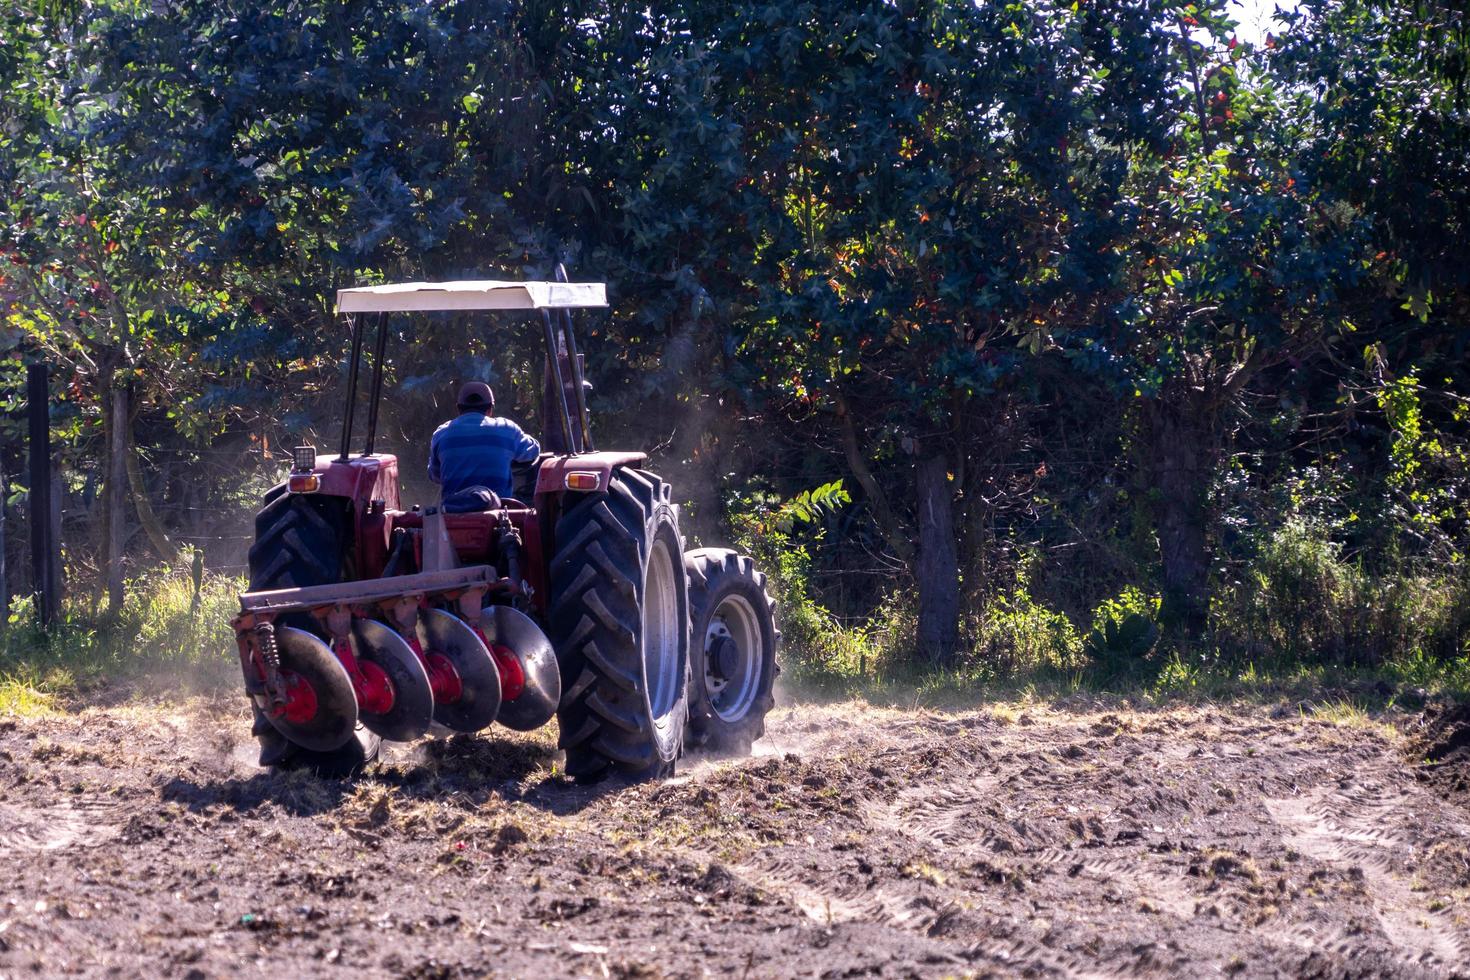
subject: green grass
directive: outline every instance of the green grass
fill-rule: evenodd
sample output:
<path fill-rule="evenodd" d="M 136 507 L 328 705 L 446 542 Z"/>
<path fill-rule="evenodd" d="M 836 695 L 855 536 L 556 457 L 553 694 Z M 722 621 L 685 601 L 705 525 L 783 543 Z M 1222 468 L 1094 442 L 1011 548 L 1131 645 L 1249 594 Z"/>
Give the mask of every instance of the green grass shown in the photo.
<path fill-rule="evenodd" d="M 16 679 L 0 679 L 0 717 L 7 716 L 31 717 L 48 715 L 55 711 L 55 699 L 53 695 L 45 693 L 28 684 Z"/>
<path fill-rule="evenodd" d="M 1154 668 L 1125 672 L 1111 670 L 1105 673 L 1085 667 L 1044 665 L 1008 670 L 981 663 L 945 671 L 890 663 L 865 673 L 840 669 L 825 660 L 819 670 L 800 663 L 799 652 L 790 652 L 782 682 L 788 694 L 819 701 L 857 699 L 881 706 L 961 709 L 988 702 L 1024 701 L 1054 703 L 1078 697 L 1125 701 L 1137 707 L 1162 707 L 1169 704 L 1242 703 L 1295 706 L 1306 714 L 1343 725 L 1389 709 L 1418 710 L 1426 699 L 1441 695 L 1459 700 L 1470 698 L 1470 658 L 1446 662 L 1418 659 L 1372 668 L 1305 664 L 1286 658 L 1238 663 L 1219 658 L 1170 655 Z"/>
<path fill-rule="evenodd" d="M 1008 599 L 963 665 L 942 671 L 915 665 L 902 639 L 914 626 L 901 605 L 863 628 L 845 627 L 810 600 L 784 605 L 783 689 L 808 701 L 859 699 L 881 706 L 959 709 L 1000 702 L 1055 703 L 1078 697 L 1120 700 L 1139 707 L 1184 703 L 1243 702 L 1290 705 L 1305 714 L 1348 726 L 1387 709 L 1416 710 L 1426 697 L 1470 698 L 1470 655 L 1448 660 L 1416 651 L 1372 668 L 1326 665 L 1286 656 L 1241 659 L 1215 651 L 1167 654 L 1100 664 L 1088 662 L 1076 630 L 1017 591 Z M 89 595 L 73 595 L 51 631 L 37 629 L 27 603 L 19 602 L 0 634 L 0 715 L 35 715 L 98 699 L 114 700 L 131 692 L 164 696 L 234 688 L 239 680 L 231 623 L 244 582 L 240 578 L 206 575 L 195 606 L 194 586 L 187 573 L 152 574 L 129 583 L 126 605 L 114 622 L 103 621 L 93 613 Z"/>
<path fill-rule="evenodd" d="M 245 585 L 236 577 L 206 575 L 196 601 L 194 584 L 186 573 L 156 574 L 129 582 L 124 607 L 112 621 L 94 613 L 90 595 L 69 596 L 58 622 L 46 631 L 38 627 L 29 600 L 18 601 L 0 633 L 0 714 L 39 714 L 105 690 L 114 695 L 129 688 L 157 693 L 191 693 L 215 689 L 234 680 L 234 638 L 229 623 L 237 608 L 237 597 Z"/>
<path fill-rule="evenodd" d="M 1301 713 L 1305 717 L 1310 717 L 1344 727 L 1370 727 L 1372 723 L 1369 711 L 1363 703 L 1349 698 L 1336 698 L 1304 706 Z"/>

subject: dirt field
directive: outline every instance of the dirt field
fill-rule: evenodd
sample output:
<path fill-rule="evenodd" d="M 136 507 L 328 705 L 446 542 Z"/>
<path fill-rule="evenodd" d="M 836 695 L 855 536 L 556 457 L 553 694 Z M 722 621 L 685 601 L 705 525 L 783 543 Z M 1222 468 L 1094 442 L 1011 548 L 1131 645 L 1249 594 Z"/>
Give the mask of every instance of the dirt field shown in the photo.
<path fill-rule="evenodd" d="M 490 736 L 406 747 L 356 785 L 263 775 L 254 769 L 239 700 L 0 721 L 0 975 L 234 976 L 238 975 L 509 976 L 1065 975 L 1450 976 L 1470 971 L 1470 812 L 1446 785 L 1418 781 L 1406 765 L 1407 739 L 1374 722 L 1305 718 L 1296 711 L 1182 709 L 1147 713 L 1009 708 L 940 716 L 847 705 L 780 710 L 756 759 L 689 764 L 671 784 L 578 789 L 557 778 L 548 742 Z"/>

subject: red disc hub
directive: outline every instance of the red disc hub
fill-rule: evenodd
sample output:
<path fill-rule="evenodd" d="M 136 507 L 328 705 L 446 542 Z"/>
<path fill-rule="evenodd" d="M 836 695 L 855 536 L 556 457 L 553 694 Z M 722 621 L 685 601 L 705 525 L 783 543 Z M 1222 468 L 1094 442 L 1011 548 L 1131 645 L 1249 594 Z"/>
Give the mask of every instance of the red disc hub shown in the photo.
<path fill-rule="evenodd" d="M 358 675 L 353 678 L 360 707 L 365 712 L 375 714 L 384 714 L 390 711 L 395 703 L 395 692 L 388 674 L 377 664 L 366 660 L 358 660 Z"/>
<path fill-rule="evenodd" d="M 309 682 L 299 675 L 282 669 L 282 677 L 285 682 L 286 702 L 273 712 L 275 717 L 282 718 L 293 724 L 300 725 L 308 723 L 316 716 L 318 705 L 316 694 Z"/>
<path fill-rule="evenodd" d="M 491 652 L 495 660 L 500 675 L 502 699 L 506 701 L 514 700 L 524 691 L 525 675 L 519 659 L 511 649 L 503 645 L 497 644 L 491 647 Z"/>
<path fill-rule="evenodd" d="M 420 641 L 416 638 L 409 638 L 409 644 L 424 666 L 436 704 L 450 704 L 459 700 L 463 693 L 463 683 L 458 673 L 449 659 L 437 651 L 432 650 L 425 652 Z"/>
<path fill-rule="evenodd" d="M 430 651 L 423 657 L 436 703 L 453 703 L 461 697 L 463 692 L 463 685 L 458 673 L 448 658 L 436 651 Z"/>
<path fill-rule="evenodd" d="M 374 714 L 384 714 L 391 710 L 395 703 L 395 693 L 391 680 L 383 669 L 376 664 L 356 657 L 349 642 L 343 638 L 334 644 L 334 652 L 349 675 L 360 710 Z"/>

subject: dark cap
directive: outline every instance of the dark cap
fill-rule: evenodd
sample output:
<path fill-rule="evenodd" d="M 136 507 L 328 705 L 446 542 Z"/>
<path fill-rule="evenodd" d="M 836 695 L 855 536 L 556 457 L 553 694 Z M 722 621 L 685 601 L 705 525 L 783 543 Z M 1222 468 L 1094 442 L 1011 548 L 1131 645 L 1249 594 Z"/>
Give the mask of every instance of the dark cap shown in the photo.
<path fill-rule="evenodd" d="M 479 381 L 471 381 L 463 384 L 459 391 L 457 401 L 458 408 L 462 410 L 488 410 L 494 408 L 494 399 L 492 391 L 486 383 Z"/>

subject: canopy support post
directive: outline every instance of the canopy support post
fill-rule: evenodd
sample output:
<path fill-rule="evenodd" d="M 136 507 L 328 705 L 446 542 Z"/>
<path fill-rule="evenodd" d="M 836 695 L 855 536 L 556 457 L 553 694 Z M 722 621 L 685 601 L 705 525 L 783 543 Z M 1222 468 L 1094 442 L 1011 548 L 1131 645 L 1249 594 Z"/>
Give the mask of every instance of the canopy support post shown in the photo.
<path fill-rule="evenodd" d="M 354 420 L 359 366 L 361 354 L 363 325 L 361 319 L 351 314 L 347 314 L 352 336 L 347 388 L 347 402 L 343 425 L 338 462 L 347 462 L 350 457 L 350 444 Z"/>
<path fill-rule="evenodd" d="M 594 446 L 590 431 L 590 420 L 586 402 L 586 392 L 581 360 L 573 330 L 570 310 L 563 308 L 558 311 L 568 357 L 569 366 L 573 385 L 573 399 L 577 412 L 577 426 L 580 442 L 579 451 L 593 452 Z M 566 283 L 568 279 L 564 265 L 558 261 L 555 267 L 556 282 Z"/>
<path fill-rule="evenodd" d="M 387 334 L 387 313 L 379 313 L 377 317 L 377 331 L 375 345 L 369 407 L 364 455 L 372 455 L 374 451 L 382 389 L 384 371 Z"/>
<path fill-rule="evenodd" d="M 565 388 L 565 382 L 560 363 L 560 350 L 558 346 L 550 312 L 542 308 L 541 313 L 547 351 L 547 363 L 548 379 L 556 391 L 553 406 L 557 411 L 563 442 L 567 452 L 580 452 L 579 448 L 574 440 Z"/>

